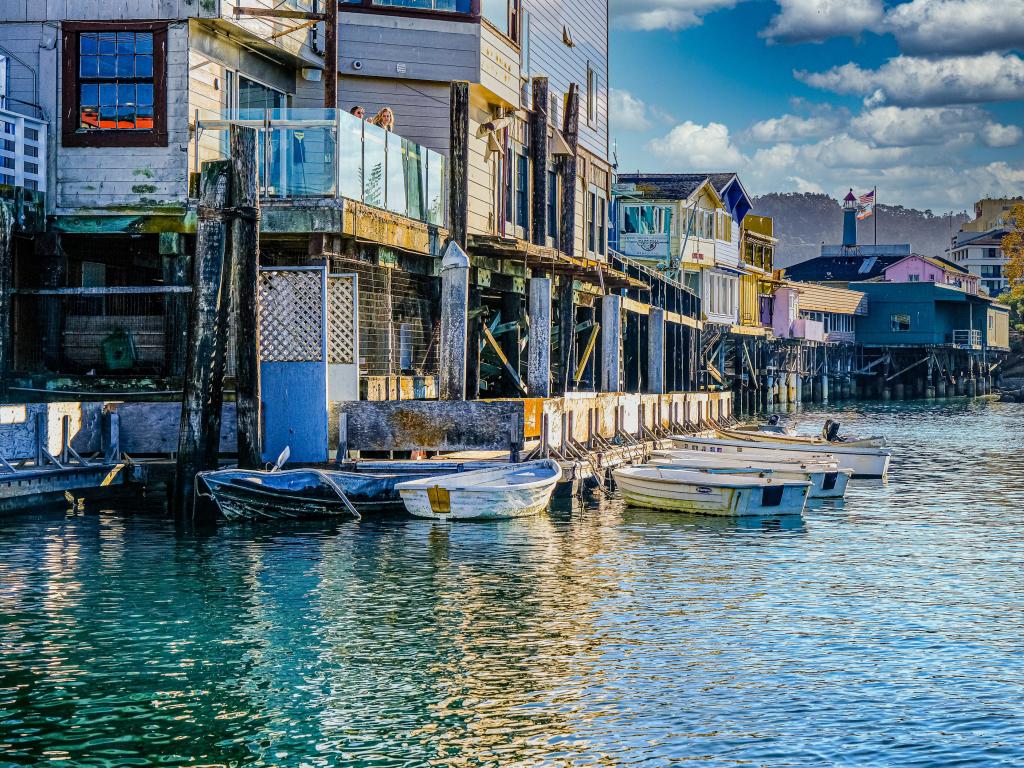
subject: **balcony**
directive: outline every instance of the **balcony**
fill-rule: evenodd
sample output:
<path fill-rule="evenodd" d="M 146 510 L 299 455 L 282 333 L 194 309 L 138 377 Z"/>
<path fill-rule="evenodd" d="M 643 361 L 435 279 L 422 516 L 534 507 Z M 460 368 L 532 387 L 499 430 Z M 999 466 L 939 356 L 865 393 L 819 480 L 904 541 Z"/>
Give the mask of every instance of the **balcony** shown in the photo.
<path fill-rule="evenodd" d="M 982 346 L 982 335 L 981 330 L 975 329 L 960 329 L 952 331 L 952 342 L 954 347 L 969 349 L 980 349 Z"/>
<path fill-rule="evenodd" d="M 47 167 L 47 124 L 37 119 L 0 108 L 0 199 L 7 199 L 14 205 L 16 226 L 27 231 L 35 231 L 41 229 L 43 225 Z"/>
<path fill-rule="evenodd" d="M 804 318 L 797 318 L 792 322 L 791 331 L 792 338 L 804 339 L 810 341 L 824 342 L 826 337 L 823 322 Z"/>
<path fill-rule="evenodd" d="M 194 170 L 198 172 L 200 162 L 227 158 L 228 134 L 231 125 L 249 126 L 257 130 L 260 196 L 263 201 L 305 199 L 345 199 L 429 225 L 444 226 L 446 218 L 447 161 L 444 156 L 340 110 L 312 109 L 276 109 L 272 110 L 245 110 L 229 115 L 198 119 L 193 148 Z"/>

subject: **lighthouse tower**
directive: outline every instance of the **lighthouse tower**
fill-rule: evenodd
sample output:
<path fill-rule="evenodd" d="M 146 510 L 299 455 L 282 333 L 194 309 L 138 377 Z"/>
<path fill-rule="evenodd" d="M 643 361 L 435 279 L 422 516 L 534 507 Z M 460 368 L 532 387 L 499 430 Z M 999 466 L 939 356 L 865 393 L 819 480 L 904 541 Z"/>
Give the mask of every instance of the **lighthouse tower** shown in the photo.
<path fill-rule="evenodd" d="M 857 245 L 857 198 L 855 197 L 851 188 L 848 194 L 844 199 L 843 204 L 843 213 L 844 217 L 842 245 L 844 249 L 855 249 Z"/>

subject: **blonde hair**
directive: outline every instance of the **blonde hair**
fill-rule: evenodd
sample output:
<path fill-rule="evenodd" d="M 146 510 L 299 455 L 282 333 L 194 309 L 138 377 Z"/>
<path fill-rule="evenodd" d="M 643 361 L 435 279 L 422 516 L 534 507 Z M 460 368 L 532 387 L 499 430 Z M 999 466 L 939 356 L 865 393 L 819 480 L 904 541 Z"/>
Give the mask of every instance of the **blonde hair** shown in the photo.
<path fill-rule="evenodd" d="M 387 107 L 384 107 L 375 114 L 373 118 L 371 118 L 369 122 L 380 127 L 385 127 L 383 124 L 385 113 L 389 113 L 391 118 L 391 125 L 386 127 L 389 130 L 393 129 L 395 125 L 395 116 L 393 110 Z"/>

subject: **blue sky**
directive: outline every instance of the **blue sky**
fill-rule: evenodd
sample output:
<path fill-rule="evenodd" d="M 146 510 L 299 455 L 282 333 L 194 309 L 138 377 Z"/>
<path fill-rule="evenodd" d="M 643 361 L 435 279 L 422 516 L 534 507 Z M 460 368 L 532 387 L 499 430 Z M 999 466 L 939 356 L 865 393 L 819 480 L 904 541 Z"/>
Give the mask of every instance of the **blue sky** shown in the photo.
<path fill-rule="evenodd" d="M 877 184 L 881 202 L 942 211 L 970 209 L 978 197 L 1024 195 L 1024 0 L 748 0 L 611 0 L 611 131 L 618 145 L 619 170 L 648 172 L 738 170 L 752 194 L 774 191 L 815 191 L 841 197 L 851 185 L 860 193 Z"/>

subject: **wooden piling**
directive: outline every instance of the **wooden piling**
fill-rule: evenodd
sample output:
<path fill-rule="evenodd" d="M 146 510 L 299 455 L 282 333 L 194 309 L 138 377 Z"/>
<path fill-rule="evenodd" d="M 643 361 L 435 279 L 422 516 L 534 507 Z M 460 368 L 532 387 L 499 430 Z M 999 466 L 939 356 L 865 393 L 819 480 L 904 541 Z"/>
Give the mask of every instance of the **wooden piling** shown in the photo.
<path fill-rule="evenodd" d="M 608 392 L 621 392 L 621 296 L 612 294 L 602 297 L 601 302 L 602 313 L 601 340 L 602 363 L 601 368 L 601 391 Z"/>
<path fill-rule="evenodd" d="M 223 377 L 230 292 L 230 262 L 226 257 L 228 238 L 228 224 L 225 210 L 230 194 L 231 165 L 229 161 L 204 162 L 201 174 L 193 286 L 189 320 L 189 342 L 183 393 L 173 507 L 179 516 L 191 517 L 194 511 L 193 489 L 197 472 L 217 468 L 223 393 Z"/>
<path fill-rule="evenodd" d="M 58 372 L 62 366 L 62 343 L 64 319 L 64 300 L 60 295 L 41 297 L 40 302 L 40 339 L 45 365 L 52 372 Z M 60 233 L 50 231 L 39 235 L 34 239 L 35 255 L 40 267 L 42 288 L 50 289 L 65 287 L 67 279 L 67 258 L 62 246 Z"/>
<path fill-rule="evenodd" d="M 574 280 L 571 275 L 563 275 L 560 282 L 558 300 L 559 342 L 559 366 L 558 395 L 569 391 L 571 379 L 575 365 L 576 327 L 575 296 Z"/>
<path fill-rule="evenodd" d="M 187 293 L 167 293 L 164 298 L 165 370 L 166 375 L 173 377 L 183 376 L 186 367 L 188 336 L 189 297 Z M 161 232 L 159 236 L 159 251 L 162 262 L 163 281 L 166 286 L 184 287 L 192 284 L 192 259 L 186 248 L 184 235 L 174 232 Z"/>
<path fill-rule="evenodd" d="M 441 266 L 441 310 L 439 352 L 439 400 L 464 400 L 466 396 L 469 290 L 469 258 L 453 238 L 447 247 Z"/>
<path fill-rule="evenodd" d="M 552 283 L 550 278 L 532 277 L 529 286 L 529 311 L 530 325 L 527 352 L 528 356 L 527 383 L 528 392 L 531 397 L 551 397 L 550 359 L 551 341 L 551 303 Z"/>
<path fill-rule="evenodd" d="M 6 396 L 6 388 L 7 378 L 12 367 L 11 320 L 11 292 L 13 288 L 14 256 L 13 230 L 15 221 L 14 210 L 8 202 L 0 200 L 0 396 Z"/>
<path fill-rule="evenodd" d="M 577 159 L 579 98 L 577 83 L 571 83 L 566 97 L 563 124 L 563 135 L 572 153 L 561 157 L 558 166 L 561 185 L 559 239 L 559 249 L 568 256 L 574 255 L 575 239 L 576 190 L 578 177 L 578 163 Z"/>
<path fill-rule="evenodd" d="M 233 125 L 230 129 L 230 150 L 232 169 L 230 202 L 234 213 L 230 230 L 230 271 L 233 287 L 232 303 L 235 319 L 237 451 L 239 467 L 255 470 L 262 465 L 262 442 L 260 413 L 259 326 L 257 293 L 259 266 L 259 211 L 257 149 L 257 138 L 255 128 Z"/>
<path fill-rule="evenodd" d="M 469 161 L 469 83 L 465 81 L 452 81 L 450 88 L 450 133 L 448 170 L 449 180 L 449 216 L 448 227 L 452 238 L 464 251 L 467 247 L 468 225 L 468 183 Z"/>
<path fill-rule="evenodd" d="M 533 77 L 532 82 L 532 110 L 529 123 L 530 137 L 530 154 L 533 171 L 532 202 L 531 201 L 532 217 L 531 242 L 538 245 L 546 245 L 548 226 L 547 217 L 548 179 L 548 137 L 549 115 L 549 90 L 547 77 Z"/>
<path fill-rule="evenodd" d="M 651 307 L 648 317 L 647 352 L 647 384 L 646 391 L 650 393 L 659 394 L 665 393 L 665 310 L 657 307 Z"/>

